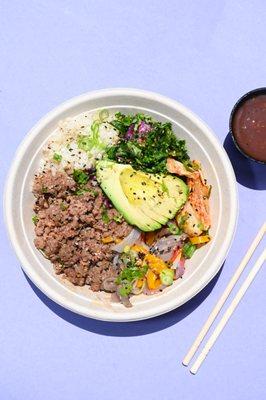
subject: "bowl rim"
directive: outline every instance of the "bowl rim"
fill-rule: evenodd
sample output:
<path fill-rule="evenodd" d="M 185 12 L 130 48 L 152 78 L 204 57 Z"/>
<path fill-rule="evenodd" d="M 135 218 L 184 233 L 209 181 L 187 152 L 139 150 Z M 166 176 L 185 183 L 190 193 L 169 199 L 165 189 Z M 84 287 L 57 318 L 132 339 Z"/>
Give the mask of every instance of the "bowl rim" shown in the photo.
<path fill-rule="evenodd" d="M 127 88 L 112 88 L 108 89 L 102 89 L 85 93 L 67 100 L 54 108 L 40 119 L 26 135 L 18 147 L 16 151 L 9 171 L 5 183 L 3 201 L 4 215 L 4 219 L 10 242 L 25 273 L 42 292 L 55 302 L 67 309 L 78 314 L 95 319 L 113 322 L 128 322 L 147 319 L 163 314 L 181 306 L 201 291 L 214 277 L 219 271 L 231 247 L 235 234 L 237 225 L 239 205 L 238 202 L 238 191 L 234 172 L 228 156 L 217 138 L 210 128 L 195 114 L 187 108 L 178 102 L 160 94 L 153 92 L 139 89 Z M 214 271 L 209 275 L 208 279 L 200 280 L 196 289 L 177 304 L 173 301 L 169 304 L 164 302 L 153 310 L 144 310 L 135 312 L 133 307 L 130 317 L 126 314 L 119 314 L 109 311 L 104 311 L 97 313 L 90 313 L 90 310 L 78 305 L 73 301 L 65 298 L 41 279 L 40 280 L 34 270 L 28 262 L 19 243 L 15 239 L 15 228 L 12 223 L 12 211 L 11 202 L 9 201 L 15 181 L 16 174 L 24 154 L 32 140 L 38 133 L 42 129 L 54 118 L 59 114 L 89 99 L 101 98 L 104 96 L 138 96 L 148 100 L 155 100 L 165 105 L 176 109 L 194 122 L 204 130 L 221 158 L 223 162 L 230 186 L 232 205 L 232 217 L 229 223 L 227 236 L 223 243 L 223 254 L 219 254 L 218 260 L 214 261 L 216 267 Z"/>
<path fill-rule="evenodd" d="M 233 129 L 233 121 L 235 114 L 240 107 L 249 99 L 253 97 L 257 96 L 261 94 L 265 94 L 266 96 L 266 87 L 261 87 L 249 91 L 240 97 L 234 105 L 230 114 L 229 121 L 229 132 L 234 143 L 239 152 L 247 159 L 260 164 L 265 165 L 266 165 L 266 161 L 264 161 L 258 160 L 247 154 L 239 145 L 236 139 Z"/>

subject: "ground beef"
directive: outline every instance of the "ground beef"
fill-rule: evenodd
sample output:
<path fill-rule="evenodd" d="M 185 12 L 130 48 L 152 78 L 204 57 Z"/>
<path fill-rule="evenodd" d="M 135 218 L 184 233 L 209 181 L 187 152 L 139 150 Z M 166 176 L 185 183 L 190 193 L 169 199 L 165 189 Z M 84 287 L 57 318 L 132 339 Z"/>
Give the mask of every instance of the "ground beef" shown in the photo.
<path fill-rule="evenodd" d="M 75 190 L 76 184 L 72 177 L 68 175 L 64 172 L 58 171 L 54 174 L 50 171 L 44 172 L 36 176 L 35 177 L 33 185 L 33 193 L 37 196 L 45 194 L 56 196 L 60 198 L 66 195 L 69 190 Z"/>
<path fill-rule="evenodd" d="M 36 175 L 33 184 L 33 192 L 36 198 L 34 209 L 37 219 L 35 230 L 36 235 L 35 246 L 53 263 L 56 274 L 61 274 L 73 284 L 81 286 L 87 284 L 96 292 L 102 289 L 102 281 L 106 278 L 115 276 L 120 272 L 113 267 L 114 252 L 110 249 L 115 243 L 104 244 L 102 239 L 109 236 L 118 239 L 122 239 L 130 233 L 132 228 L 123 219 L 121 223 L 114 221 L 114 217 L 120 214 L 109 204 L 107 199 L 95 180 L 89 182 L 80 190 L 73 178 L 65 172 L 54 172 L 50 170 Z M 109 222 L 104 221 L 102 217 L 103 212 L 108 215 Z"/>

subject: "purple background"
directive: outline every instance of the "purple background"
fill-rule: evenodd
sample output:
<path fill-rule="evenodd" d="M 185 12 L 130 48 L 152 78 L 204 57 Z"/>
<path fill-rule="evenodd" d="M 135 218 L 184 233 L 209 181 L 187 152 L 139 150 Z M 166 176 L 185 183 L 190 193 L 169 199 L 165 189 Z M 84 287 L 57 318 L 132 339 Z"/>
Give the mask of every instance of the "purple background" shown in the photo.
<path fill-rule="evenodd" d="M 0 86 L 1 137 L 1 188 L 16 148 L 26 133 L 41 116 L 66 99 L 90 90 L 108 87 L 133 87 L 156 91 L 180 101 L 190 108 L 209 124 L 223 144 L 228 132 L 228 120 L 230 111 L 237 98 L 251 89 L 265 85 L 266 71 L 265 33 L 266 5 L 264 0 L 224 1 L 121 1 L 17 1 L 1 0 Z M 1 218 L 0 252 L 1 256 L 0 299 L 0 400 L 107 399 L 208 399 L 265 399 L 265 338 L 266 326 L 265 303 L 265 267 L 259 274 L 198 374 L 194 377 L 181 364 L 181 360 L 225 286 L 266 215 L 265 209 L 266 167 L 249 163 L 235 151 L 228 136 L 225 145 L 236 168 L 240 201 L 240 214 L 236 238 L 220 275 L 194 299 L 179 309 L 155 319 L 131 324 L 112 324 L 97 322 L 74 315 L 51 302 L 26 279 L 8 242 Z"/>

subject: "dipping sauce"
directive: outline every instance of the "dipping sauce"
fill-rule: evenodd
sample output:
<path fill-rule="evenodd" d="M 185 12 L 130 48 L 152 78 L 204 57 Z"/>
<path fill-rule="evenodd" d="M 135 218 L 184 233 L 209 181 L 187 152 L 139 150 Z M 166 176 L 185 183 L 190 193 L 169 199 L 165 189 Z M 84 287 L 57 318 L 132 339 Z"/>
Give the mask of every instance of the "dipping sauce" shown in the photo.
<path fill-rule="evenodd" d="M 244 101 L 236 111 L 233 117 L 232 124 L 233 135 L 240 149 L 247 155 L 256 160 L 266 162 L 266 94 L 259 94 Z"/>

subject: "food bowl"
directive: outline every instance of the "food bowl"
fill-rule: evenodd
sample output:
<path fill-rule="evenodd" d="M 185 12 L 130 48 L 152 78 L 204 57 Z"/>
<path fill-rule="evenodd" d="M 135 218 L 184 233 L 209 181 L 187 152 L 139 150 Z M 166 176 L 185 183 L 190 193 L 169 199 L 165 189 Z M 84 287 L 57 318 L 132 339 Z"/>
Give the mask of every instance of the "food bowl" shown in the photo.
<path fill-rule="evenodd" d="M 231 165 L 225 151 L 212 132 L 196 115 L 177 102 L 155 93 L 133 89 L 107 89 L 81 95 L 64 103 L 43 117 L 28 134 L 18 149 L 7 180 L 4 199 L 5 219 L 10 239 L 24 271 L 40 290 L 53 300 L 62 306 L 81 315 L 105 321 L 132 321 L 145 319 L 165 313 L 182 305 L 204 288 L 217 273 L 225 259 L 233 239 L 236 226 L 238 210 L 238 201 L 235 176 Z M 133 308 L 126 308 L 120 304 L 111 302 L 109 294 L 103 292 L 95 293 L 87 287 L 76 287 L 54 273 L 52 264 L 42 256 L 34 246 L 34 226 L 32 222 L 32 210 L 34 199 L 31 189 L 32 180 L 38 168 L 43 146 L 49 139 L 59 121 L 67 117 L 72 117 L 85 111 L 96 111 L 103 108 L 135 113 L 140 112 L 147 113 L 159 120 L 172 122 L 173 129 L 179 137 L 186 140 L 189 153 L 192 159 L 199 159 L 202 163 L 203 170 L 208 182 L 212 185 L 211 208 L 212 227 L 210 231 L 212 238 L 211 242 L 197 251 L 193 258 L 187 262 L 185 275 L 161 293 L 150 296 L 141 295 L 132 297 Z"/>

